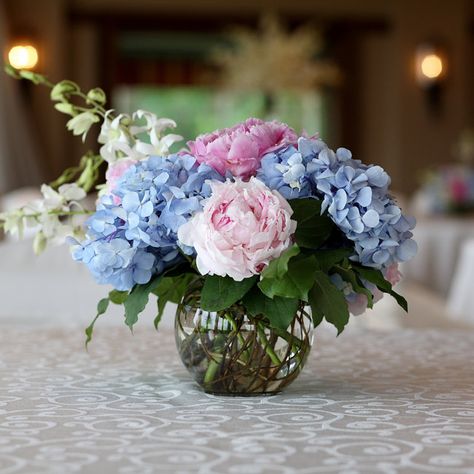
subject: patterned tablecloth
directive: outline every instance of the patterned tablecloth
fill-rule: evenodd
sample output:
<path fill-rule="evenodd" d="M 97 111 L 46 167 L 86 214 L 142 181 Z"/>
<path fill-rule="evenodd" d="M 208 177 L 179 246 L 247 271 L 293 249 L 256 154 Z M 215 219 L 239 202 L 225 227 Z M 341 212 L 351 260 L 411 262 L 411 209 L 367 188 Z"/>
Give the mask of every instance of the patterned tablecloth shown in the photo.
<path fill-rule="evenodd" d="M 218 397 L 204 394 L 190 379 L 178 359 L 171 332 L 140 331 L 132 337 L 119 329 L 103 329 L 98 332 L 89 353 L 84 352 L 80 330 L 24 329 L 3 326 L 0 336 L 0 473 L 57 474 L 74 473 L 219 473 L 342 473 L 346 474 L 397 473 L 474 473 L 474 332 L 405 330 L 392 333 L 365 333 L 349 331 L 337 339 L 323 331 L 318 337 L 306 368 L 298 380 L 282 395 L 252 398 Z"/>

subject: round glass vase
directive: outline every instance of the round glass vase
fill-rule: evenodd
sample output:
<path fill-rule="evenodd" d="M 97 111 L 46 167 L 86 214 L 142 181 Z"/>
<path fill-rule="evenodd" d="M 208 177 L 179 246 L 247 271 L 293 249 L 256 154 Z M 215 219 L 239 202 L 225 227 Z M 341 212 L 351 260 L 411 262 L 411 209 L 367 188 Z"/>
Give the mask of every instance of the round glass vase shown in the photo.
<path fill-rule="evenodd" d="M 234 305 L 223 311 L 209 313 L 200 309 L 200 288 L 192 288 L 178 305 L 175 323 L 176 344 L 181 358 L 185 366 L 205 392 L 222 395 L 253 395 L 277 393 L 294 381 L 303 368 L 309 354 L 313 339 L 313 326 L 311 317 L 305 310 L 303 304 L 299 307 L 288 328 L 283 330 L 270 327 L 264 318 L 247 316 L 243 307 L 239 305 Z"/>

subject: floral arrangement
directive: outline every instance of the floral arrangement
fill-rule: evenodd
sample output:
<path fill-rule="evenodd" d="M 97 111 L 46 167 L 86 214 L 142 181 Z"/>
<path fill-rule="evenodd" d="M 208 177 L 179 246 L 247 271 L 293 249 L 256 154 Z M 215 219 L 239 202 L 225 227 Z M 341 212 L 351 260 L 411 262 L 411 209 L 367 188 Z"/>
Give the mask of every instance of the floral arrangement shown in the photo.
<path fill-rule="evenodd" d="M 89 342 L 97 317 L 105 312 L 109 303 L 124 305 L 125 324 L 132 328 L 152 295 L 158 299 L 157 326 L 167 302 L 179 303 L 190 287 L 198 282 L 201 308 L 211 315 L 237 304 L 250 316 L 263 318 L 267 325 L 281 330 L 287 328 L 298 308 L 310 307 L 315 327 L 324 319 L 342 332 L 351 314 L 360 314 L 388 292 L 406 309 L 406 301 L 391 288 L 400 278 L 397 265 L 415 256 L 416 245 L 412 238 L 414 219 L 404 216 L 389 192 L 390 178 L 380 166 L 366 165 L 352 157 L 348 149 L 331 150 L 319 137 L 300 136 L 286 124 L 251 118 L 235 126 L 199 136 L 177 153 L 169 153 L 170 146 L 182 137 L 164 132 L 176 126 L 172 120 L 159 118 L 141 110 L 130 116 L 105 109 L 105 95 L 100 88 L 83 93 L 75 83 L 65 80 L 55 85 L 39 74 L 7 68 L 11 75 L 51 87 L 51 97 L 59 111 L 71 116 L 66 127 L 76 135 L 85 136 L 94 124 L 100 123 L 100 154 L 87 153 L 77 167 L 68 170 L 54 182 L 41 188 L 45 199 L 0 217 L 5 231 L 20 234 L 25 225 L 40 226 L 33 245 L 39 253 L 48 242 L 68 237 L 74 260 L 84 263 L 98 283 L 111 285 L 112 291 L 98 304 L 98 315 L 86 331 Z M 87 210 L 83 203 L 85 196 L 95 188 L 98 192 L 95 210 Z M 100 183 L 99 168 L 104 162 L 107 166 L 104 183 Z"/>
<path fill-rule="evenodd" d="M 445 165 L 426 171 L 423 175 L 421 185 L 414 198 L 413 205 L 415 213 L 422 215 L 451 215 L 472 214 L 474 210 L 474 129 L 464 129 L 461 134 L 453 150 L 455 159 L 454 163 Z"/>
<path fill-rule="evenodd" d="M 447 165 L 430 172 L 425 175 L 421 188 L 417 191 L 414 201 L 414 206 L 417 213 L 428 215 L 465 214 L 474 212 L 474 168 L 469 165 L 460 164 L 456 165 Z"/>

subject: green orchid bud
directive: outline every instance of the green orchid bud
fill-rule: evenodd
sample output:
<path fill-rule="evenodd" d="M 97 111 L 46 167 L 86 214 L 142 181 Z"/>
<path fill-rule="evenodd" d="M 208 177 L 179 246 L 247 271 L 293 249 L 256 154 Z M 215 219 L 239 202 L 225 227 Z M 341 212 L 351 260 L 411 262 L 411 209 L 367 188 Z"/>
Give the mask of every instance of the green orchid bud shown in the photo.
<path fill-rule="evenodd" d="M 87 103 L 90 104 L 95 104 L 104 105 L 106 102 L 106 95 L 104 91 L 100 88 L 95 88 L 90 90 L 87 94 Z"/>
<path fill-rule="evenodd" d="M 56 109 L 61 112 L 68 115 L 75 116 L 77 113 L 75 108 L 72 104 L 61 102 L 54 105 L 55 109 Z"/>
<path fill-rule="evenodd" d="M 34 252 L 36 255 L 40 255 L 45 249 L 47 244 L 47 239 L 43 232 L 39 231 L 35 236 L 33 243 L 33 248 Z"/>
<path fill-rule="evenodd" d="M 68 95 L 79 92 L 80 90 L 79 86 L 75 83 L 71 81 L 67 80 L 63 80 L 56 84 L 51 91 L 50 96 L 51 100 L 56 101 L 64 101 Z"/>
<path fill-rule="evenodd" d="M 12 77 L 16 79 L 19 79 L 20 77 L 18 73 L 18 70 L 9 64 L 5 64 L 4 69 L 6 73 L 7 74 Z"/>
<path fill-rule="evenodd" d="M 32 82 L 37 85 L 43 83 L 47 83 L 47 81 L 46 77 L 40 74 L 35 73 L 31 71 L 25 70 L 19 70 L 18 73 L 20 77 L 28 80 Z"/>
<path fill-rule="evenodd" d="M 132 123 L 132 121 L 130 117 L 124 114 L 120 120 L 120 124 L 125 127 L 129 127 Z"/>

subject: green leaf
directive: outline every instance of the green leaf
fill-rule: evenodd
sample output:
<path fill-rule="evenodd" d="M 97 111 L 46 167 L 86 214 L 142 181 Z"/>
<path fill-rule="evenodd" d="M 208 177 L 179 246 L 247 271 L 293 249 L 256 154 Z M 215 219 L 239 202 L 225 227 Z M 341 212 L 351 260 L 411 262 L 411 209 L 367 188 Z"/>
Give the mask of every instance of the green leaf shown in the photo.
<path fill-rule="evenodd" d="M 95 323 L 96 323 L 97 319 L 107 311 L 109 304 L 109 298 L 103 298 L 98 302 L 97 309 L 97 314 L 90 325 L 85 329 L 86 339 L 86 343 L 85 341 L 86 349 L 92 338 Z"/>
<path fill-rule="evenodd" d="M 343 280 L 351 284 L 353 291 L 360 294 L 363 294 L 367 297 L 368 303 L 367 307 L 372 308 L 373 306 L 373 296 L 371 292 L 364 286 L 358 277 L 358 275 L 351 269 L 340 266 L 336 266 L 335 271 L 341 276 Z"/>
<path fill-rule="evenodd" d="M 133 329 L 133 325 L 138 321 L 138 316 L 145 308 L 148 302 L 150 293 L 153 291 L 162 277 L 161 274 L 151 280 L 149 283 L 142 285 L 136 285 L 131 291 L 128 297 L 124 302 L 125 312 L 125 324 L 131 329 Z"/>
<path fill-rule="evenodd" d="M 284 330 L 288 328 L 298 309 L 300 302 L 298 299 L 280 297 L 276 296 L 273 299 L 269 298 L 262 293 L 257 286 L 256 286 L 243 297 L 243 303 L 250 315 L 255 317 L 261 315 L 265 317 L 269 320 L 271 326 Z"/>
<path fill-rule="evenodd" d="M 349 313 L 347 303 L 342 292 L 338 290 L 327 275 L 321 271 L 317 271 L 315 277 L 315 283 L 309 294 L 309 301 L 312 309 L 316 310 L 317 319 L 319 319 L 322 313 L 327 321 L 334 325 L 338 331 L 338 335 L 342 332 L 349 319 Z"/>
<path fill-rule="evenodd" d="M 293 259 L 287 264 L 287 272 L 283 274 L 281 278 L 263 278 L 258 284 L 263 293 L 270 298 L 277 296 L 289 298 L 294 298 L 308 301 L 308 293 L 314 283 L 314 277 L 318 267 L 314 256 L 306 257 Z"/>
<path fill-rule="evenodd" d="M 262 278 L 279 278 L 283 277 L 288 270 L 288 263 L 291 258 L 299 254 L 300 250 L 297 244 L 295 244 L 286 250 L 277 258 L 271 261 L 261 274 Z"/>
<path fill-rule="evenodd" d="M 112 290 L 109 294 L 109 300 L 114 304 L 119 305 L 123 304 L 128 297 L 129 293 L 128 291 L 124 291 Z"/>
<path fill-rule="evenodd" d="M 327 272 L 334 266 L 342 261 L 352 255 L 353 251 L 352 249 L 339 248 L 341 249 L 331 249 L 317 250 L 311 253 L 315 256 L 318 266 L 322 271 Z"/>
<path fill-rule="evenodd" d="M 376 285 L 381 291 L 391 295 L 404 310 L 408 313 L 408 304 L 405 298 L 393 290 L 390 282 L 385 279 L 381 271 L 377 269 L 356 265 L 353 266 L 354 270 L 363 278 Z"/>
<path fill-rule="evenodd" d="M 321 323 L 324 318 L 324 314 L 319 306 L 314 304 L 315 302 L 311 295 L 310 291 L 309 297 L 309 301 L 313 323 L 313 327 L 316 328 Z"/>
<path fill-rule="evenodd" d="M 219 311 L 227 308 L 241 299 L 254 285 L 258 277 L 256 276 L 239 281 L 236 281 L 229 277 L 214 276 L 206 275 L 201 295 L 201 306 L 204 311 Z"/>
<path fill-rule="evenodd" d="M 196 274 L 184 274 L 174 277 L 165 277 L 160 280 L 157 287 L 152 292 L 158 297 L 157 306 L 158 313 L 154 320 L 155 329 L 157 329 L 158 325 L 161 320 L 165 307 L 168 302 L 176 303 L 176 304 L 180 303 L 189 285 L 196 277 Z"/>
<path fill-rule="evenodd" d="M 154 292 L 158 286 L 162 278 L 172 276 L 178 277 L 189 271 L 189 263 L 180 263 L 170 268 L 163 273 L 154 277 L 149 283 L 141 285 L 137 285 L 132 289 L 127 297 L 123 302 L 125 309 L 125 324 L 132 329 L 134 324 L 138 321 L 138 316 L 145 308 L 148 302 L 150 293 Z"/>
<path fill-rule="evenodd" d="M 318 249 L 329 237 L 335 226 L 331 219 L 326 215 L 321 215 L 321 201 L 313 198 L 305 198 L 290 200 L 289 202 L 294 212 L 292 218 L 297 221 L 297 226 L 295 234 L 296 243 L 301 247 L 314 249 Z"/>

